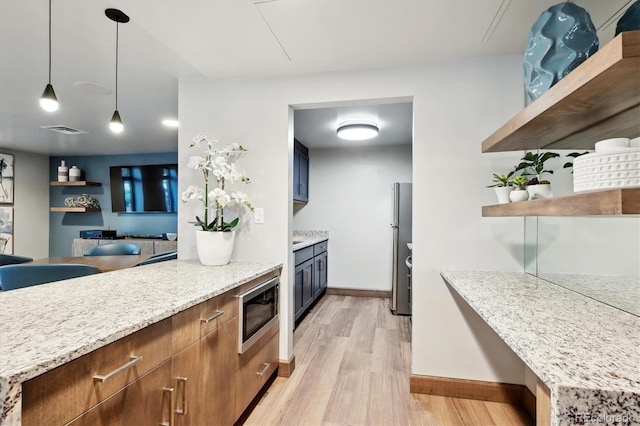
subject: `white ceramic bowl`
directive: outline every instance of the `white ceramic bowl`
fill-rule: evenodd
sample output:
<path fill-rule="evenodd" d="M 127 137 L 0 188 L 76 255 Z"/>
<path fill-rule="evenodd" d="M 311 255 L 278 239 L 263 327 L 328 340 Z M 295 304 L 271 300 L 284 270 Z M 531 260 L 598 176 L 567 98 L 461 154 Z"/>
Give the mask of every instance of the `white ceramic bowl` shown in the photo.
<path fill-rule="evenodd" d="M 177 238 L 177 233 L 166 233 L 166 235 L 167 239 L 171 241 L 175 241 Z"/>
<path fill-rule="evenodd" d="M 621 148 L 625 148 L 629 147 L 629 138 L 614 138 L 610 139 L 604 140 L 595 143 L 595 149 L 597 153 L 605 152 L 609 152 L 614 151 Z"/>

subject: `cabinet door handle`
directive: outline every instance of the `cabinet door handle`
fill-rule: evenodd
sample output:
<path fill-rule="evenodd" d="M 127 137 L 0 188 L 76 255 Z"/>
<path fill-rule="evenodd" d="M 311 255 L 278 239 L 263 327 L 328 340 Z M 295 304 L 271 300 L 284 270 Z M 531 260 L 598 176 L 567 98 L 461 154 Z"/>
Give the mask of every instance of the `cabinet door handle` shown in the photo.
<path fill-rule="evenodd" d="M 131 356 L 131 360 L 125 364 L 104 375 L 94 375 L 94 381 L 100 382 L 104 382 L 108 380 L 119 373 L 125 370 L 130 368 L 142 360 L 142 356 L 137 356 L 133 355 L 135 356 Z"/>
<path fill-rule="evenodd" d="M 174 388 L 170 387 L 163 387 L 162 389 L 163 393 L 163 397 L 164 399 L 164 395 L 169 394 L 169 406 L 168 404 L 169 410 L 169 420 L 167 421 L 161 421 L 160 426 L 173 426 L 174 424 L 174 417 L 172 409 L 173 405 L 173 396 Z"/>
<path fill-rule="evenodd" d="M 177 405 L 175 411 L 177 414 L 186 415 L 187 413 L 187 401 L 186 397 L 187 391 L 186 385 L 187 387 L 187 378 L 185 377 L 176 377 L 177 382 L 176 389 L 178 384 L 182 383 L 182 408 L 178 408 Z"/>
<path fill-rule="evenodd" d="M 201 319 L 201 322 L 208 323 L 223 315 L 225 311 L 217 310 L 216 313 L 208 318 L 204 319 L 205 318 Z"/>
<path fill-rule="evenodd" d="M 324 259 L 321 259 L 319 263 L 319 269 L 320 271 L 324 271 Z"/>
<path fill-rule="evenodd" d="M 263 376 L 269 368 L 271 364 L 269 363 L 264 363 L 264 368 L 260 371 L 255 373 L 259 376 Z"/>
<path fill-rule="evenodd" d="M 308 277 L 309 275 L 307 270 L 304 270 L 303 273 L 303 285 L 309 284 L 308 283 Z"/>

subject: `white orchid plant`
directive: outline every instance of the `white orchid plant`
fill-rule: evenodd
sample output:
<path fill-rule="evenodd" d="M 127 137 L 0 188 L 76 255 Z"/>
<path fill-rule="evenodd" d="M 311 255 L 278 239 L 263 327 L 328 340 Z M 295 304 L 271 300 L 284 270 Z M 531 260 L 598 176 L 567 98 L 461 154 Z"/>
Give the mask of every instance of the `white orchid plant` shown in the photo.
<path fill-rule="evenodd" d="M 203 231 L 230 231 L 239 223 L 239 217 L 230 222 L 224 222 L 224 208 L 233 205 L 244 205 L 252 211 L 255 210 L 246 193 L 239 191 L 228 193 L 225 188 L 225 184 L 231 184 L 238 181 L 248 184 L 250 180 L 245 174 L 237 169 L 234 162 L 246 155 L 247 150 L 236 142 L 219 148 L 219 142 L 202 134 L 198 134 L 194 137 L 190 147 L 204 147 L 204 156 L 191 156 L 187 167 L 202 171 L 204 179 L 204 189 L 191 184 L 182 194 L 182 201 L 199 200 L 204 204 L 204 218 L 196 217 L 195 225 L 201 227 Z M 210 222 L 210 208 L 213 209 L 215 202 L 215 217 Z"/>

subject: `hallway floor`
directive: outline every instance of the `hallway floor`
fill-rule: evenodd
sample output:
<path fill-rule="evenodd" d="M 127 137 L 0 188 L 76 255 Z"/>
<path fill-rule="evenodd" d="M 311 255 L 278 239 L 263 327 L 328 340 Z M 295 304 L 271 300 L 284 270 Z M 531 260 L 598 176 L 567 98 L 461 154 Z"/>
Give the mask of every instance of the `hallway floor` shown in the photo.
<path fill-rule="evenodd" d="M 411 355 L 411 331 L 408 317 L 394 316 L 389 312 L 388 299 L 325 295 L 294 331 L 295 372 L 287 379 L 278 377 L 247 419 L 244 425 L 530 425 L 534 422 L 521 408 L 509 404 L 408 393 Z"/>

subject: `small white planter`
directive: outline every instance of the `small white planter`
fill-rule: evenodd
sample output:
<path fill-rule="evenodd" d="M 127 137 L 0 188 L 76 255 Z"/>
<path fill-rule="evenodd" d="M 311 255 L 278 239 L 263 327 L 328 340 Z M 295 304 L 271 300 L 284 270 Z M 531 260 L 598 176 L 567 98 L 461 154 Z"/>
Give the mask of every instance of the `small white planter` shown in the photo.
<path fill-rule="evenodd" d="M 511 186 L 508 186 L 504 187 L 496 187 L 494 188 L 498 201 L 499 204 L 505 204 L 510 202 L 509 194 L 514 188 Z"/>
<path fill-rule="evenodd" d="M 215 232 L 196 230 L 196 237 L 197 251 L 200 262 L 204 265 L 209 266 L 219 266 L 228 264 L 230 260 L 233 251 L 235 239 L 235 231 L 225 232 Z"/>
<path fill-rule="evenodd" d="M 550 184 L 537 184 L 535 185 L 527 185 L 527 191 L 529 194 L 529 199 L 550 198 L 554 196 L 550 188 Z"/>
<path fill-rule="evenodd" d="M 527 190 L 514 189 L 514 190 L 510 192 L 509 197 L 512 203 L 513 202 L 518 202 L 525 201 L 529 199 L 529 195 L 527 191 Z"/>

